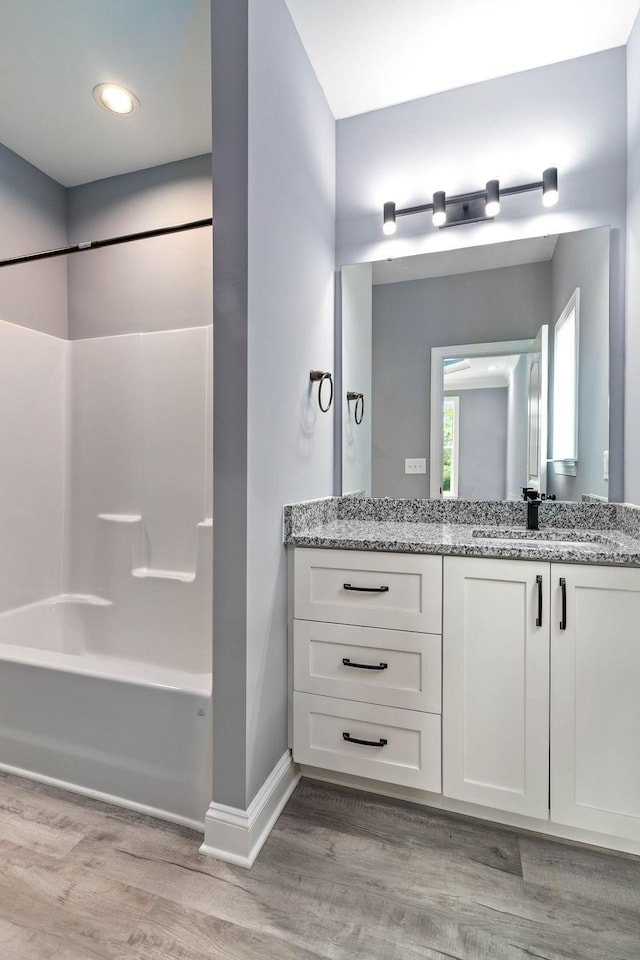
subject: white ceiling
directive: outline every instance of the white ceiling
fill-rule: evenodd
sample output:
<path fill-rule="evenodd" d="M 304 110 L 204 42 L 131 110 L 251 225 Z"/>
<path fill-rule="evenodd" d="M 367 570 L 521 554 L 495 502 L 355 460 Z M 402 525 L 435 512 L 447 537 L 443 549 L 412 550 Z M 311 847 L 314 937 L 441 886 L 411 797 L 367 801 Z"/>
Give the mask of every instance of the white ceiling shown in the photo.
<path fill-rule="evenodd" d="M 465 367 L 448 374 L 446 365 L 443 370 L 445 391 L 474 389 L 501 388 L 508 386 L 512 373 L 520 359 L 521 354 L 515 355 L 505 355 L 465 358 Z"/>
<path fill-rule="evenodd" d="M 517 0 L 312 0 L 285 0 L 334 115 L 338 119 L 501 76 L 625 45 L 640 7 L 640 0 L 537 0 L 536 4 Z"/>
<path fill-rule="evenodd" d="M 210 0 L 0 0 L 0 141 L 66 187 L 205 153 L 211 150 Z M 136 94 L 142 109 L 132 117 L 118 117 L 97 106 L 92 97 L 93 86 L 108 81 L 122 84 Z"/>
<path fill-rule="evenodd" d="M 207 152 L 211 149 L 210 43 L 210 0 L 0 0 L 0 141 L 66 187 Z M 302 39 L 334 113 L 339 118 L 478 81 L 624 44 L 640 6 L 640 0 L 539 0 L 535 5 L 509 0 L 313 0 L 286 0 Z M 90 93 L 96 84 L 107 81 L 119 82 L 131 89 L 141 101 L 141 112 L 130 118 L 115 117 L 97 107 Z"/>
<path fill-rule="evenodd" d="M 445 251 L 440 251 L 400 258 L 383 260 L 373 263 L 373 284 L 383 284 L 454 275 L 520 265 L 530 263 L 551 260 L 558 239 L 557 235 L 545 236 Z"/>

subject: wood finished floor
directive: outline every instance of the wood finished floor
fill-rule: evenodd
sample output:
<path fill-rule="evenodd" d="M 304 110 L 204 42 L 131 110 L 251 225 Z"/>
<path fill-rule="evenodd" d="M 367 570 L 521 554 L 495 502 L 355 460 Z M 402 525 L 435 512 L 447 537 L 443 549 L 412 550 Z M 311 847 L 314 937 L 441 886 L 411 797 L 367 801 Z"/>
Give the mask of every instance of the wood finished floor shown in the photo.
<path fill-rule="evenodd" d="M 0 773 L 0 960 L 366 960 L 640 960 L 640 861 L 530 837 L 474 821 L 303 779 L 250 872 L 199 856 L 199 834 Z"/>

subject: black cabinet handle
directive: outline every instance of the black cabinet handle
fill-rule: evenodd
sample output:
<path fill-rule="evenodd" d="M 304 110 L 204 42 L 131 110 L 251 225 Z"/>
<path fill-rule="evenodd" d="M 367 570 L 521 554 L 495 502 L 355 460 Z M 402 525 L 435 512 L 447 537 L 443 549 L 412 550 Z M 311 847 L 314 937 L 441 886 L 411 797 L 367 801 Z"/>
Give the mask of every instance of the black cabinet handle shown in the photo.
<path fill-rule="evenodd" d="M 343 740 L 351 743 L 375 747 L 379 748 L 387 745 L 388 741 L 382 737 L 377 741 L 370 741 L 353 737 L 347 732 L 343 732 Z"/>
<path fill-rule="evenodd" d="M 344 589 L 348 591 L 361 592 L 384 593 L 389 591 L 389 586 L 371 587 L 363 587 L 353 586 L 347 582 L 343 584 Z"/>
<path fill-rule="evenodd" d="M 342 661 L 343 665 L 349 667 L 372 670 L 383 670 L 388 668 L 388 664 L 384 662 L 381 662 L 377 665 L 373 664 L 369 664 L 357 663 L 353 662 L 348 658 L 343 658 Z"/>
<path fill-rule="evenodd" d="M 538 609 L 536 621 L 536 627 L 542 627 L 543 603 L 543 591 L 542 587 L 543 581 L 543 577 L 540 575 L 536 575 L 536 580 L 538 591 Z"/>
<path fill-rule="evenodd" d="M 566 582 L 566 578 L 560 578 L 559 581 L 561 589 L 562 611 L 562 615 L 559 627 L 563 631 L 567 629 L 567 605 Z"/>

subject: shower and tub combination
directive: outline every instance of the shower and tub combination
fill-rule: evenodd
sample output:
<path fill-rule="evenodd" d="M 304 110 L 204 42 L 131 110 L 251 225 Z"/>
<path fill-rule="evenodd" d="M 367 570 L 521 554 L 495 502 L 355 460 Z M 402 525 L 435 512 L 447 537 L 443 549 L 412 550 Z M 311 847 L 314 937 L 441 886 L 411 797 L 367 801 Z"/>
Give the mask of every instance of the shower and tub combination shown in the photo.
<path fill-rule="evenodd" d="M 0 769 L 51 783 L 199 828 L 211 797 L 212 399 L 212 327 L 208 326 L 68 340 L 4 321 L 0 322 L 0 530 Z"/>

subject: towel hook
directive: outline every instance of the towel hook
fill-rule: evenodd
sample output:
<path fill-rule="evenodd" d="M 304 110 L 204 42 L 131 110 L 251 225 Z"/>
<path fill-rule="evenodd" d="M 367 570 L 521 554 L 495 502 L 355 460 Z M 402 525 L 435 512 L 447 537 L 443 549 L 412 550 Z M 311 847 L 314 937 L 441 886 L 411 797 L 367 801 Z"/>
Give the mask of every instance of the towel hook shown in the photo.
<path fill-rule="evenodd" d="M 347 402 L 355 401 L 354 418 L 356 424 L 359 425 L 362 423 L 364 415 L 364 394 L 361 392 L 348 391 L 347 394 Z"/>
<path fill-rule="evenodd" d="M 334 389 L 332 375 L 330 372 L 326 372 L 315 370 L 310 370 L 310 382 L 319 382 L 318 397 L 319 406 L 322 412 L 328 412 L 332 404 Z M 328 381 L 330 388 L 328 403 L 323 406 L 322 397 L 323 382 Z"/>

